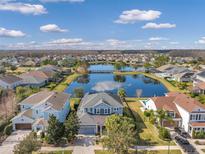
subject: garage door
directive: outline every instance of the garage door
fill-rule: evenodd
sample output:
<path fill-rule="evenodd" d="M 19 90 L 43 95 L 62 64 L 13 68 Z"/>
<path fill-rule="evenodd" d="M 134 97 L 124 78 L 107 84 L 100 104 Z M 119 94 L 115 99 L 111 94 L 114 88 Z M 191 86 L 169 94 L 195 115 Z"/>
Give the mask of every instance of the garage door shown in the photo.
<path fill-rule="evenodd" d="M 96 133 L 95 128 L 96 127 L 90 126 L 82 126 L 84 127 L 80 127 L 79 132 L 79 134 L 92 135 L 94 135 Z"/>
<path fill-rule="evenodd" d="M 15 124 L 15 128 L 18 130 L 28 130 L 32 129 L 32 125 L 30 124 L 24 123 L 26 124 Z"/>

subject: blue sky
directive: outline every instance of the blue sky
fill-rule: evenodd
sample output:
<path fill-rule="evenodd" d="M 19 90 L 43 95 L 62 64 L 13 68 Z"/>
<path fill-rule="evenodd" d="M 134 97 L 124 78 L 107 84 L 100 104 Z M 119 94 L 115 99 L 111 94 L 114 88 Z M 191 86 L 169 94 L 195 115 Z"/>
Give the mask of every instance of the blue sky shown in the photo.
<path fill-rule="evenodd" d="M 205 49 L 205 22 L 204 18 L 205 12 L 204 8 L 205 4 L 205 0 L 0 0 L 0 49 L 7 49 L 80 49 L 154 49 L 197 48 Z"/>

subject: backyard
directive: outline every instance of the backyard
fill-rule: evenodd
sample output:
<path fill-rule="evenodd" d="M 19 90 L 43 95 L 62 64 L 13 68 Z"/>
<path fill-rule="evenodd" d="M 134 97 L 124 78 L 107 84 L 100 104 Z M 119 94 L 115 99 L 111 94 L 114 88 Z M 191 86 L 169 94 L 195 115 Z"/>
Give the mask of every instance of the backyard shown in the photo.
<path fill-rule="evenodd" d="M 141 103 L 137 100 L 139 99 L 127 98 L 126 101 L 135 118 L 136 125 L 138 129 L 139 133 L 139 139 L 137 144 L 140 145 L 174 145 L 176 144 L 172 141 L 170 143 L 159 138 L 158 135 L 158 131 L 156 127 L 147 120 L 146 119 L 144 116 L 144 115 L 140 108 L 141 107 Z"/>

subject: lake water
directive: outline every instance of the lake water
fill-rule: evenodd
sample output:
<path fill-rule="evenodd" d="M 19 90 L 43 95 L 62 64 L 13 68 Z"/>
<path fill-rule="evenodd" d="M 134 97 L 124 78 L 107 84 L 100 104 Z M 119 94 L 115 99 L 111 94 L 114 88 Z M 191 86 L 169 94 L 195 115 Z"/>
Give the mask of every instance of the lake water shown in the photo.
<path fill-rule="evenodd" d="M 92 65 L 89 67 L 89 71 L 98 70 L 102 70 L 111 71 L 115 70 L 113 65 L 109 64 L 95 64 L 97 65 Z M 132 67 L 127 66 L 122 69 L 124 71 L 132 71 L 135 69 Z"/>
<path fill-rule="evenodd" d="M 157 81 L 150 78 L 146 77 L 143 75 L 127 75 L 123 76 L 115 75 L 111 73 L 105 74 L 106 73 L 103 73 L 99 74 L 91 74 L 80 77 L 75 81 L 70 84 L 65 91 L 65 92 L 73 94 L 74 89 L 79 87 L 83 88 L 85 93 L 90 92 L 90 93 L 95 92 L 104 91 L 111 92 L 116 94 L 119 88 L 124 88 L 127 94 L 127 96 L 132 97 L 136 97 L 137 90 L 138 92 L 139 96 L 144 97 L 163 96 L 167 91 L 166 87 L 164 85 Z M 104 67 L 102 69 L 106 70 L 107 69 L 112 69 L 112 65 L 106 66 L 101 66 L 100 67 Z M 90 69 L 95 69 L 95 67 L 91 65 Z M 99 70 L 99 66 L 98 65 L 98 68 Z"/>

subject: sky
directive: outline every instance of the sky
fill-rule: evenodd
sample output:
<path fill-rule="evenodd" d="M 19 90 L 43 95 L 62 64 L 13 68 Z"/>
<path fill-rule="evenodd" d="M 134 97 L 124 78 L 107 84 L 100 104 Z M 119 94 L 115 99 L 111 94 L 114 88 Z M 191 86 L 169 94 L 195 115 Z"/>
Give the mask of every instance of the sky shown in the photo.
<path fill-rule="evenodd" d="M 127 49 L 129 50 L 136 49 L 205 49 L 205 0 L 0 0 L 0 49 L 82 49 L 86 50 L 107 49 Z"/>

